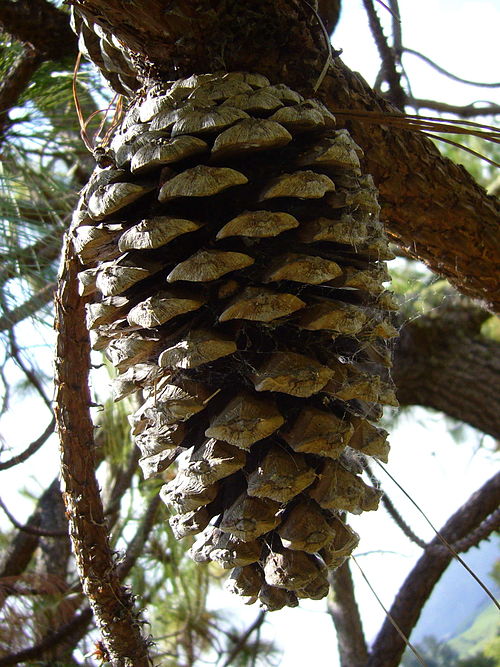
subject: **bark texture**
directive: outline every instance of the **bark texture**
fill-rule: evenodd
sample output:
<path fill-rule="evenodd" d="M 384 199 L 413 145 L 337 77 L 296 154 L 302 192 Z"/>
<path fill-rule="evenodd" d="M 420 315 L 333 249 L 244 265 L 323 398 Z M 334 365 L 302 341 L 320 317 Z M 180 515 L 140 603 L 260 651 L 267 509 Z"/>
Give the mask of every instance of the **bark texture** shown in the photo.
<path fill-rule="evenodd" d="M 78 51 L 76 38 L 69 25 L 68 15 L 46 0 L 2 0 L 0 7 L 0 27 L 6 32 L 19 41 L 30 44 L 45 59 L 59 60 L 64 57 L 72 55 L 76 57 Z"/>
<path fill-rule="evenodd" d="M 331 572 L 330 578 L 334 599 L 328 601 L 328 611 L 334 623 L 336 631 L 341 667 L 365 667 L 368 656 L 359 610 L 355 598 L 353 582 L 348 560 L 339 568 Z"/>
<path fill-rule="evenodd" d="M 496 397 L 500 396 L 500 360 L 498 343 L 481 335 L 480 328 L 488 313 L 469 304 L 444 306 L 425 315 L 410 319 L 402 326 L 395 348 L 393 376 L 397 389 L 398 399 L 401 405 L 420 405 L 442 411 L 453 418 L 465 422 L 495 438 L 500 438 L 500 414 Z"/>
<path fill-rule="evenodd" d="M 88 385 L 89 354 L 90 350 L 85 318 L 85 301 L 78 294 L 76 277 L 77 263 L 72 253 L 72 244 L 67 240 L 59 288 L 56 297 L 56 325 L 57 335 L 56 362 L 56 390 L 55 409 L 61 443 L 61 472 L 63 493 L 73 546 L 84 592 L 88 597 L 112 664 L 117 667 L 147 667 L 149 663 L 147 643 L 141 634 L 138 618 L 134 612 L 132 596 L 121 586 L 108 539 L 108 532 L 95 473 L 93 426 L 89 411 L 91 400 Z"/>

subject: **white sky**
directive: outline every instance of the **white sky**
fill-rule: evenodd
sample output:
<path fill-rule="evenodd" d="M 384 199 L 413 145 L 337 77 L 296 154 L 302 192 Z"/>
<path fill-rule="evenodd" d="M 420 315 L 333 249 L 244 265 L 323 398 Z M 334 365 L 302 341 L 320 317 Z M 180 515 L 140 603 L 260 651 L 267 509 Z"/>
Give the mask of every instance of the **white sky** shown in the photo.
<path fill-rule="evenodd" d="M 403 418 L 391 437 L 392 449 L 389 470 L 426 512 L 438 528 L 454 510 L 493 473 L 496 466 L 487 448 L 474 452 L 477 442 L 474 435 L 468 443 L 457 444 L 450 438 L 443 418 L 420 411 L 420 422 Z M 500 80 L 500 42 L 498 35 L 500 24 L 500 0 L 400 0 L 404 44 L 423 53 L 451 72 L 466 78 L 495 82 Z M 281 667 L 296 667 L 310 664 L 316 667 L 335 667 L 339 664 L 331 620 L 325 612 L 325 601 L 303 603 L 299 609 L 271 614 L 265 628 L 265 636 L 272 638 L 284 649 Z M 351 522 L 362 538 L 358 553 L 382 550 L 394 553 L 360 556 L 359 561 L 373 586 L 386 605 L 390 604 L 402 581 L 419 555 L 419 549 L 408 542 L 382 510 L 354 518 Z M 379 68 L 379 60 L 368 29 L 361 0 L 344 0 L 342 18 L 333 40 L 334 48 L 343 49 L 343 61 L 359 72 L 372 84 Z M 424 97 L 457 104 L 467 104 L 477 99 L 500 103 L 500 89 L 476 88 L 455 83 L 442 76 L 414 57 L 407 54 L 404 61 L 416 97 Z M 49 420 L 49 413 L 29 402 L 18 402 L 0 422 L 1 433 L 18 451 L 39 434 Z M 31 464 L 17 469 L 17 488 L 26 487 L 37 494 L 57 473 L 58 457 L 55 441 L 33 458 Z M 371 639 L 382 623 L 384 614 L 353 567 L 366 634 Z M 243 625 L 252 621 L 257 611 L 256 607 L 245 608 L 228 594 L 216 593 L 211 600 L 240 618 Z M 428 527 L 399 492 L 391 490 L 390 495 L 417 533 L 426 538 L 432 537 Z M 20 496 L 14 502 L 11 489 L 4 486 L 5 477 L 0 483 L 11 510 L 22 520 L 30 510 L 31 503 Z M 376 4 L 380 17 L 391 19 L 381 5 Z M 40 359 L 50 356 L 50 349 L 40 347 Z M 13 472 L 5 473 L 11 484 L 14 477 Z M 383 472 L 378 470 L 377 475 L 383 479 Z"/>

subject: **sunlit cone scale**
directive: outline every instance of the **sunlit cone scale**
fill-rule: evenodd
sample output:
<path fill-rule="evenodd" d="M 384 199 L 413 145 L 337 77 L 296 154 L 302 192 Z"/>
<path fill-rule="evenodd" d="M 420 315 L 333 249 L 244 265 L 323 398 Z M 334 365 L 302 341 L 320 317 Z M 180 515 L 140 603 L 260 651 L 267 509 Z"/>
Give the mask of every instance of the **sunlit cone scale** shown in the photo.
<path fill-rule="evenodd" d="M 381 416 L 380 403 L 397 404 L 388 374 L 390 338 L 396 334 L 390 320 L 391 301 L 383 284 L 388 278 L 383 261 L 391 257 L 378 215 L 376 192 L 371 177 L 360 174 L 361 151 L 345 130 L 336 130 L 334 118 L 318 101 L 304 99 L 284 85 L 271 85 L 261 74 L 232 73 L 194 76 L 156 89 L 154 94 L 138 100 L 127 112 L 108 147 L 110 166 L 96 169 L 74 214 L 74 242 L 83 265 L 80 278 L 83 292 L 92 295 L 87 317 L 96 349 L 103 349 L 119 372 L 115 385 L 116 400 L 141 390 L 143 405 L 130 419 L 134 438 L 142 453 L 141 464 L 145 477 L 161 476 L 177 458 L 177 475 L 162 487 L 161 496 L 174 512 L 170 522 L 177 538 L 200 533 L 190 552 L 195 560 L 233 568 L 228 587 L 249 602 L 259 601 L 270 610 L 295 605 L 300 597 L 321 598 L 328 594 L 327 569 L 340 566 L 356 546 L 358 537 L 344 522 L 346 511 L 357 513 L 377 508 L 380 493 L 361 481 L 364 454 L 387 460 L 386 432 L 370 423 Z"/>

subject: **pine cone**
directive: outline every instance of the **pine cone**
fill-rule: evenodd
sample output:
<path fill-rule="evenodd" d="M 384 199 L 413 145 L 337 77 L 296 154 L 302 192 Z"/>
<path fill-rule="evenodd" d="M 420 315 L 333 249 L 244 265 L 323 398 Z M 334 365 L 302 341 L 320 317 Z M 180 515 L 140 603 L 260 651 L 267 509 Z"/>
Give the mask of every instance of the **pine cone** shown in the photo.
<path fill-rule="evenodd" d="M 201 533 L 190 552 L 195 561 L 214 561 L 232 570 L 228 587 L 251 602 L 258 600 L 270 610 L 296 605 L 299 597 L 322 598 L 328 593 L 327 568 L 338 567 L 353 551 L 359 538 L 344 522 L 345 513 L 376 509 L 381 492 L 366 485 L 360 476 L 364 454 L 387 460 L 386 432 L 370 423 L 381 416 L 380 403 L 397 404 L 387 369 L 391 364 L 386 342 L 396 334 L 387 311 L 395 307 L 383 284 L 389 279 L 383 261 L 391 257 L 378 213 L 377 194 L 370 176 L 361 176 L 361 151 L 345 130 L 336 130 L 334 118 L 318 100 L 305 100 L 285 85 L 273 85 L 258 73 L 201 74 L 166 85 L 133 105 L 111 140 L 109 154 L 115 165 L 95 170 L 74 216 L 74 242 L 85 269 L 79 274 L 83 292 L 94 295 L 88 310 L 88 324 L 95 334 L 94 346 L 104 351 L 120 373 L 115 381 L 115 400 L 142 389 L 144 404 L 131 418 L 132 432 L 142 453 L 140 464 L 146 478 L 160 475 L 179 457 L 177 476 L 162 487 L 161 498 L 176 511 L 170 522 L 177 537 Z"/>

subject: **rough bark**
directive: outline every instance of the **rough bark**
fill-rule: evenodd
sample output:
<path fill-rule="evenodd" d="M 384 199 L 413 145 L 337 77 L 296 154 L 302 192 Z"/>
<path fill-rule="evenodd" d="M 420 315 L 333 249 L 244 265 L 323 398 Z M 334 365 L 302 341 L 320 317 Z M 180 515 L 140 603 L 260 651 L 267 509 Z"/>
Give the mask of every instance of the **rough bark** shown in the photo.
<path fill-rule="evenodd" d="M 496 438 L 500 438 L 500 412 L 497 399 L 500 394 L 500 359 L 498 342 L 480 335 L 480 327 L 489 314 L 470 305 L 455 304 L 450 306 L 445 305 L 424 315 L 408 320 L 402 327 L 395 347 L 393 377 L 397 387 L 397 396 L 401 405 L 420 405 L 442 411 L 446 414 Z"/>
<path fill-rule="evenodd" d="M 68 15 L 46 0 L 2 0 L 0 7 L 0 28 L 19 41 L 31 44 L 34 49 L 45 59 L 59 60 L 64 57 L 72 55 L 76 57 L 78 50 L 76 36 L 72 33 L 68 20 Z"/>
<path fill-rule="evenodd" d="M 396 128 L 378 123 L 347 122 L 352 135 L 365 152 L 366 169 L 372 174 L 380 192 L 382 214 L 388 233 L 398 245 L 402 246 L 407 254 L 424 262 L 435 272 L 445 277 L 462 293 L 485 302 L 493 310 L 500 311 L 500 284 L 497 277 L 500 264 L 500 246 L 499 201 L 487 195 L 464 168 L 443 157 L 429 139 L 419 133 Z M 373 92 L 361 77 L 336 60 L 323 86 L 325 100 L 332 111 L 342 109 L 394 113 L 394 109 Z"/>
<path fill-rule="evenodd" d="M 421 557 L 402 585 L 389 612 L 405 636 L 409 637 L 419 618 L 423 608 L 436 584 L 453 558 L 452 552 L 443 548 L 441 540 L 436 536 L 428 545 Z M 500 472 L 481 487 L 446 523 L 439 532 L 448 543 L 456 543 L 475 528 L 497 509 L 500 492 Z M 367 667 L 395 667 L 399 664 L 406 645 L 388 618 L 384 623 L 370 651 Z"/>
<path fill-rule="evenodd" d="M 500 263 L 500 246 L 499 203 L 482 189 L 463 168 L 442 157 L 429 139 L 419 133 L 388 127 L 379 118 L 372 122 L 346 120 L 355 139 L 364 150 L 367 170 L 372 173 L 381 193 L 383 212 L 389 233 L 412 256 L 423 260 L 432 270 L 445 276 L 464 294 L 483 300 L 493 309 L 500 307 L 500 289 L 497 276 Z M 161 0 L 148 0 L 139 6 L 120 0 L 76 0 L 73 4 L 114 34 L 132 49 L 145 74 L 161 79 L 220 68 L 258 70 L 275 81 L 282 81 L 309 95 L 328 56 L 314 15 L 307 11 L 307 5 L 290 0 L 262 0 L 246 3 L 244 12 L 240 4 L 227 0 L 219 4 L 216 11 L 208 2 L 204 12 L 194 0 L 182 0 L 174 13 L 165 14 Z M 396 110 L 372 90 L 359 75 L 351 71 L 336 58 L 318 93 L 332 110 L 382 112 L 397 114 Z"/>
<path fill-rule="evenodd" d="M 365 667 L 368 654 L 360 616 L 354 593 L 354 588 L 348 560 L 342 566 L 330 574 L 330 581 L 333 592 L 333 600 L 328 600 L 328 611 L 334 623 L 336 631 L 341 667 Z"/>
<path fill-rule="evenodd" d="M 88 385 L 88 376 L 90 347 L 85 321 L 85 302 L 78 294 L 76 274 L 77 268 L 69 238 L 66 243 L 60 283 L 56 298 L 56 390 L 55 409 L 61 443 L 61 473 L 64 499 L 70 527 L 70 533 L 84 592 L 88 597 L 112 664 L 117 667 L 147 667 L 149 663 L 147 644 L 141 633 L 137 616 L 134 612 L 132 595 L 121 586 L 108 539 L 108 532 L 95 473 L 93 426 L 89 411 L 91 400 Z"/>

